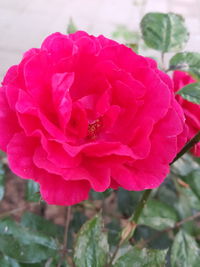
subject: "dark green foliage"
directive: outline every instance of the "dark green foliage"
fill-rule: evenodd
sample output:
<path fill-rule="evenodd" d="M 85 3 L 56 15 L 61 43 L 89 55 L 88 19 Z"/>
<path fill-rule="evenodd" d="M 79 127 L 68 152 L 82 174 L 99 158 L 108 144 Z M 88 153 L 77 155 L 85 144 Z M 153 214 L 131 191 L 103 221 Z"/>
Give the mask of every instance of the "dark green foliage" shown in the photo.
<path fill-rule="evenodd" d="M 5 171 L 2 163 L 0 161 L 0 201 L 3 199 L 5 190 Z"/>

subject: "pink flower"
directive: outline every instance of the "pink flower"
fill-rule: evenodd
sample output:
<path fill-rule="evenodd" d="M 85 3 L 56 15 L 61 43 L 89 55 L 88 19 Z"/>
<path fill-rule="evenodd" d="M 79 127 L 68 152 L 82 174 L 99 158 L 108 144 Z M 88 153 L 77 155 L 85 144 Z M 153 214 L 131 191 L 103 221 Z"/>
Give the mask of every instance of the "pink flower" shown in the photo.
<path fill-rule="evenodd" d="M 84 32 L 78 32 L 74 34 L 66 35 L 58 33 L 49 36 L 43 43 L 40 49 L 32 49 L 25 53 L 23 58 L 19 65 L 14 66 L 9 69 L 3 81 L 0 93 L 0 143 L 1 149 L 7 152 L 10 167 L 13 172 L 25 179 L 32 179 L 39 183 L 42 196 L 49 204 L 66 205 L 72 205 L 88 198 L 88 192 L 92 189 L 101 192 L 109 188 L 116 189 L 120 186 L 128 190 L 141 190 L 158 187 L 163 181 L 169 171 L 169 164 L 186 141 L 183 134 L 184 124 L 183 112 L 174 97 L 172 83 L 167 75 L 158 70 L 154 61 L 138 55 L 125 46 L 101 36 L 97 37 L 91 36 Z"/>
<path fill-rule="evenodd" d="M 196 104 L 195 104 L 184 99 L 179 95 L 176 95 L 176 98 L 179 103 L 183 109 L 185 116 L 186 120 L 186 124 L 188 127 L 188 140 L 192 139 L 197 133 L 200 129 L 200 105 Z M 176 92 L 181 89 L 188 84 L 196 82 L 190 75 L 184 72 L 180 71 L 175 71 L 173 74 L 174 88 L 175 92 Z M 200 156 L 200 141 L 191 151 L 195 156 Z"/>

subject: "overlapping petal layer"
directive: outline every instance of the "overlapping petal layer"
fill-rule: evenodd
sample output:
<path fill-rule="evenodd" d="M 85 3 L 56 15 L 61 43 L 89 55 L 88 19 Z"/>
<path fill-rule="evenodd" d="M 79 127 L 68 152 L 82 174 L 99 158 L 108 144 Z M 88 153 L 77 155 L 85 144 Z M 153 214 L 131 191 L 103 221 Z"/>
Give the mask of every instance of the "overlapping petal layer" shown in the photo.
<path fill-rule="evenodd" d="M 169 172 L 169 164 L 186 141 L 183 112 L 174 97 L 172 83 L 167 75 L 158 70 L 154 61 L 138 55 L 125 46 L 101 36 L 97 37 L 91 36 L 84 32 L 76 32 L 75 34 L 65 35 L 58 33 L 49 36 L 43 43 L 40 49 L 32 49 L 25 53 L 23 58 L 19 65 L 11 67 L 5 76 L 0 93 L 0 147 L 7 153 L 10 166 L 14 173 L 26 179 L 32 179 L 39 183 L 42 196 L 49 204 L 66 205 L 72 205 L 88 198 L 88 194 L 91 189 L 101 192 L 109 188 L 116 189 L 120 186 L 128 190 L 142 190 L 159 186 Z"/>

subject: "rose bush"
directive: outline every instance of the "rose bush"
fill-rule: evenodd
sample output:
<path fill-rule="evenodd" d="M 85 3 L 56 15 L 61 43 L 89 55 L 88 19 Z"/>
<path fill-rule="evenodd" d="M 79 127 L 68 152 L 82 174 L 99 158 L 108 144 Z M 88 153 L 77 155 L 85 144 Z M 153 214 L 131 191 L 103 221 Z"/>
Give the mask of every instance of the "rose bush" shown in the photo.
<path fill-rule="evenodd" d="M 195 136 L 200 129 L 200 105 L 190 102 L 187 100 L 183 99 L 180 95 L 176 95 L 176 98 L 179 103 L 183 109 L 185 116 L 186 120 L 186 124 L 188 127 L 188 140 L 189 140 Z M 196 82 L 188 73 L 181 71 L 175 71 L 173 74 L 174 88 L 175 92 L 179 91 L 181 89 L 188 84 Z M 191 152 L 196 156 L 200 156 L 200 143 L 199 141 L 191 150 Z"/>
<path fill-rule="evenodd" d="M 186 141 L 184 126 L 184 115 L 174 96 L 172 83 L 168 76 L 156 68 L 156 63 L 152 60 L 138 55 L 125 46 L 101 36 L 95 37 L 81 31 L 74 34 L 66 35 L 58 33 L 51 35 L 44 41 L 40 49 L 32 49 L 25 53 L 23 58 L 19 65 L 14 66 L 9 69 L 3 81 L 0 93 L 0 146 L 8 155 L 8 159 L 11 170 L 16 174 L 25 179 L 32 179 L 39 183 L 42 196 L 47 203 L 61 205 L 71 205 L 87 199 L 90 189 L 101 192 L 109 188 L 115 189 L 122 187 L 128 190 L 142 190 L 159 186 L 169 172 L 169 164 Z"/>

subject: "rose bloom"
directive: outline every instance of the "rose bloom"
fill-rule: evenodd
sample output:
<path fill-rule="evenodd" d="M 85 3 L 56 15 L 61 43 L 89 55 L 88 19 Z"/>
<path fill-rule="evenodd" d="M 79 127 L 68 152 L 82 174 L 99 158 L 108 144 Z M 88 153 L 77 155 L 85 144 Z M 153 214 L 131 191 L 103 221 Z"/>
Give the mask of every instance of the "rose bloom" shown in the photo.
<path fill-rule="evenodd" d="M 200 105 L 190 102 L 184 99 L 179 95 L 175 95 L 177 100 L 181 106 L 184 112 L 186 120 L 186 124 L 188 127 L 188 140 L 192 139 L 197 133 L 200 129 Z M 190 75 L 185 72 L 181 71 L 175 71 L 173 74 L 174 87 L 174 91 L 176 92 L 178 91 L 188 84 L 196 82 Z M 191 150 L 191 151 L 194 155 L 199 157 L 200 155 L 200 143 L 199 141 Z"/>
<path fill-rule="evenodd" d="M 80 31 L 73 34 L 67 35 L 56 33 L 49 36 L 43 43 L 40 49 L 32 49 L 25 53 L 19 65 L 13 66 L 9 69 L 2 83 L 0 94 L 0 148 L 7 153 L 10 168 L 17 175 L 26 179 L 32 179 L 40 184 L 41 195 L 47 203 L 61 205 L 73 205 L 88 198 L 88 194 L 91 189 L 101 192 L 109 188 L 115 189 L 122 187 L 128 190 L 141 190 L 158 187 L 163 181 L 169 171 L 169 164 L 186 141 L 183 133 L 184 127 L 184 115 L 174 96 L 172 83 L 168 76 L 157 69 L 156 64 L 153 60 L 138 55 L 129 48 L 103 36 L 95 37 Z"/>

